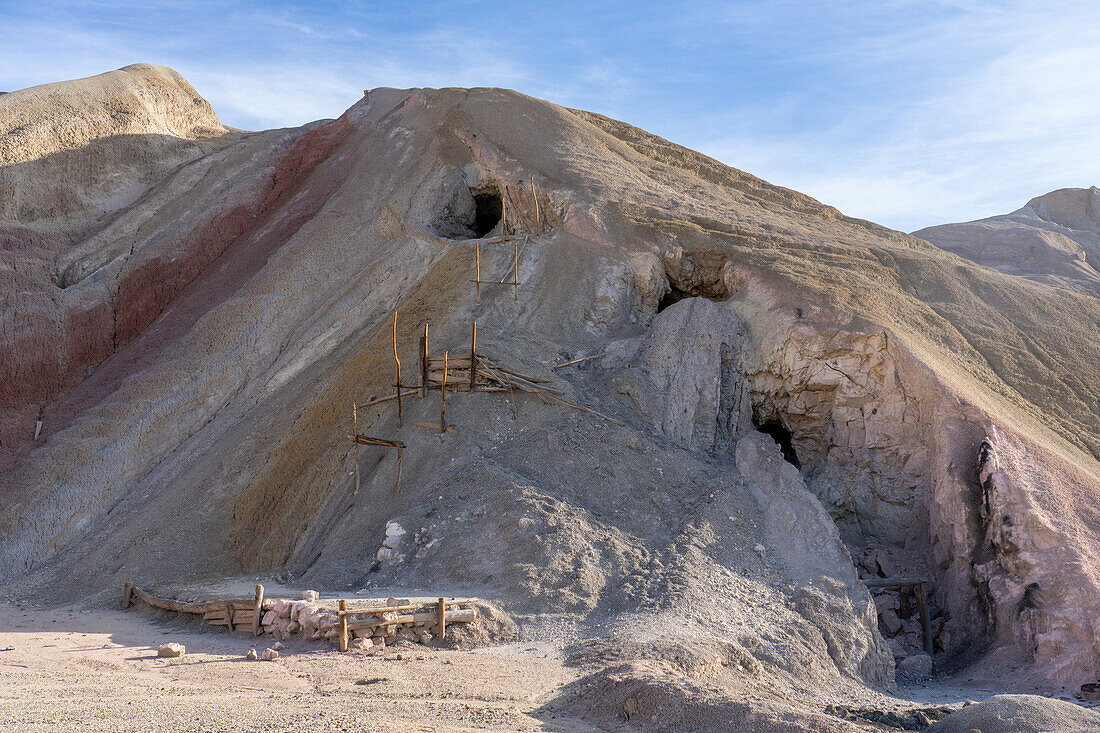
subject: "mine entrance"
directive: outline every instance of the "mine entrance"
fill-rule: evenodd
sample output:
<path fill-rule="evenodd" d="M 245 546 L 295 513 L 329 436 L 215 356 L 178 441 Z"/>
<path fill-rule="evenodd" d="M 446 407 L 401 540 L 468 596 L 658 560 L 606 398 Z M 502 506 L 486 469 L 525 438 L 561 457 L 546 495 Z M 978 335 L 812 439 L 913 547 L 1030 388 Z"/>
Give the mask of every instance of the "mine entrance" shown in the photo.
<path fill-rule="evenodd" d="M 779 446 L 785 460 L 801 470 L 801 465 L 792 442 L 792 434 L 780 419 L 775 418 L 762 421 L 754 418 L 754 424 L 758 430 L 770 436 Z"/>
<path fill-rule="evenodd" d="M 472 228 L 476 239 L 487 236 L 501 220 L 503 207 L 500 195 L 495 192 L 474 194 L 475 213 Z"/>

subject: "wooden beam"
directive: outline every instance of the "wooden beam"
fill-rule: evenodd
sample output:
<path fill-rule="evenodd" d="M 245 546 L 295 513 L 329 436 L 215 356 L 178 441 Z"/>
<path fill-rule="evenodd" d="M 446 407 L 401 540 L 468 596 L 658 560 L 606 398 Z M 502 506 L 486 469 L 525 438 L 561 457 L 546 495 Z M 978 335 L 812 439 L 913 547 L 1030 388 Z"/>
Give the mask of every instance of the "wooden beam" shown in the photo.
<path fill-rule="evenodd" d="M 518 302 L 518 263 L 519 245 L 517 240 L 514 244 L 514 262 L 513 266 L 514 270 L 514 300 Z"/>
<path fill-rule="evenodd" d="M 441 640 L 445 638 L 446 624 L 446 605 L 444 597 L 440 597 L 438 600 L 437 609 L 438 622 L 437 629 L 438 636 Z"/>
<path fill-rule="evenodd" d="M 476 295 L 476 302 L 480 304 L 480 286 L 481 282 L 480 269 L 480 248 L 479 243 L 475 243 L 475 273 Z"/>

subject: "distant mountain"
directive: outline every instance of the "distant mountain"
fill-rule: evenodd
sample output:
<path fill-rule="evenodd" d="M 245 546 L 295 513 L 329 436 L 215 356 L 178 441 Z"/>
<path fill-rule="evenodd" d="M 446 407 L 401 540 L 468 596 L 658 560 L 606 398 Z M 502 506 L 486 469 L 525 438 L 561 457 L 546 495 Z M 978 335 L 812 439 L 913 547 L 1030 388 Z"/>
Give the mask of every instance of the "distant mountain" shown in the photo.
<path fill-rule="evenodd" d="M 1011 213 L 971 222 L 939 225 L 915 231 L 914 235 L 977 263 L 991 267 L 1005 273 L 1085 291 L 1100 296 L 1100 189 L 1094 186 L 1088 189 L 1070 188 L 1057 190 L 1033 199 L 1022 208 Z"/>

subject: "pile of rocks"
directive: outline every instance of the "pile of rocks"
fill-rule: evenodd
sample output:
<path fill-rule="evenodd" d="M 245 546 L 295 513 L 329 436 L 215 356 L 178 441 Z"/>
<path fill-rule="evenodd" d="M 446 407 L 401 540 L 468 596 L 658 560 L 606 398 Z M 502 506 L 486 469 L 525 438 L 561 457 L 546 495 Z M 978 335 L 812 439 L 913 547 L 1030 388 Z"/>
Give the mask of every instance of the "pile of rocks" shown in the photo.
<path fill-rule="evenodd" d="M 338 631 L 338 617 L 335 610 L 323 608 L 318 602 L 319 594 L 315 591 L 304 591 L 301 600 L 279 599 L 271 601 L 269 608 L 263 616 L 261 622 L 265 633 L 283 642 L 295 636 L 314 641 L 331 640 L 336 638 Z"/>
<path fill-rule="evenodd" d="M 349 625 L 349 648 L 363 651 L 380 650 L 386 646 L 403 641 L 427 645 L 436 637 L 433 631 L 437 622 L 434 610 L 410 614 L 410 610 L 418 605 L 407 599 L 398 599 L 390 597 L 381 606 L 396 610 L 376 612 L 366 616 L 352 616 Z M 338 644 L 339 618 L 337 610 L 323 606 L 316 591 L 304 591 L 301 600 L 273 599 L 264 604 L 265 611 L 261 620 L 262 629 L 265 634 L 282 641 L 294 638 Z M 469 622 L 478 619 L 477 609 L 456 609 L 448 611 L 448 617 L 456 622 Z M 434 607 L 435 603 L 424 603 L 423 608 Z"/>

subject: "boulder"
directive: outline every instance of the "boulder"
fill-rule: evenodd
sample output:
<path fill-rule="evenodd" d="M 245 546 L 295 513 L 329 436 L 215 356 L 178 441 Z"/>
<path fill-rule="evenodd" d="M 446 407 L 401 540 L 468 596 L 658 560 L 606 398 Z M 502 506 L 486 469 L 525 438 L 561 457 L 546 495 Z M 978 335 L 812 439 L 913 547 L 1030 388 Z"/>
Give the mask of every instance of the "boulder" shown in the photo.
<path fill-rule="evenodd" d="M 266 648 L 260 657 L 265 661 L 273 661 L 279 658 L 279 652 L 272 648 Z"/>
<path fill-rule="evenodd" d="M 320 598 L 320 594 L 314 590 L 306 590 L 302 592 L 301 597 L 303 600 L 310 601 L 316 601 Z"/>

